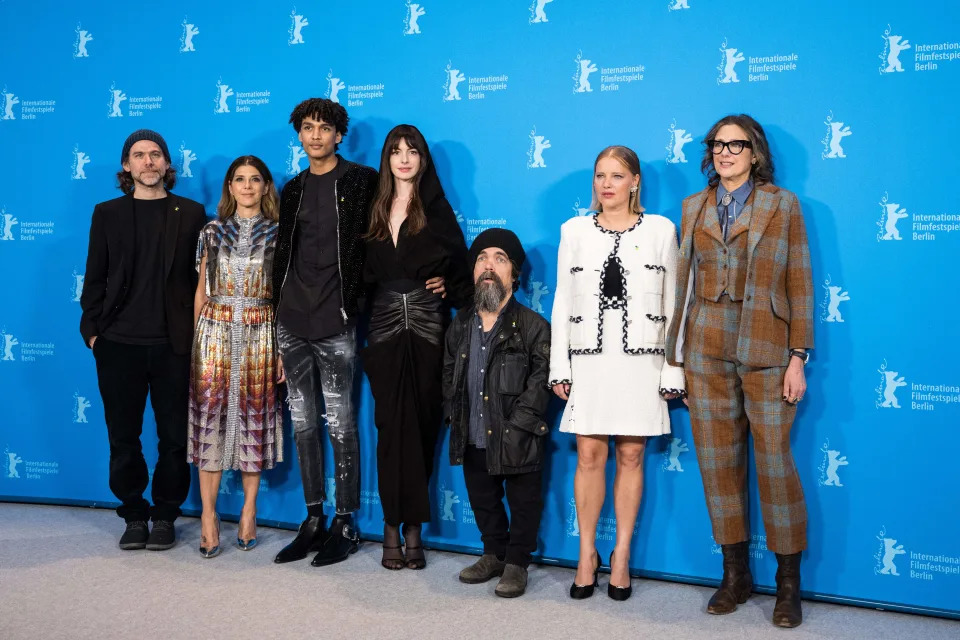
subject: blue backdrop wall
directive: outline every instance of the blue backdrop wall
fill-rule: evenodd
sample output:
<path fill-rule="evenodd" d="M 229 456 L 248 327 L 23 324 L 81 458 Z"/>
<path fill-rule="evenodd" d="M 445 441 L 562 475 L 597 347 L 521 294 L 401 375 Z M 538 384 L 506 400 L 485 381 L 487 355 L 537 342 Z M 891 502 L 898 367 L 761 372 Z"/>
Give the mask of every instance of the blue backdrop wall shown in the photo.
<path fill-rule="evenodd" d="M 560 223 L 588 211 L 593 157 L 607 144 L 629 144 L 643 159 L 643 205 L 678 222 L 680 200 L 705 184 L 699 170 L 703 135 L 714 120 L 730 112 L 749 112 L 765 125 L 776 158 L 778 184 L 799 193 L 810 235 L 818 305 L 816 348 L 792 441 L 811 513 L 803 587 L 816 595 L 956 615 L 960 612 L 960 503 L 957 464 L 960 381 L 951 270 L 946 260 L 960 248 L 960 208 L 950 186 L 957 172 L 960 5 L 950 2 L 909 3 L 897 1 L 776 3 L 758 13 L 755 2 L 535 0 L 293 2 L 166 2 L 135 9 L 126 4 L 0 1 L 0 246 L 2 354 L 0 358 L 0 494 L 7 499 L 109 504 L 107 442 L 93 361 L 77 330 L 90 215 L 95 203 L 113 197 L 121 143 L 134 128 L 151 127 L 165 135 L 180 176 L 177 192 L 215 208 L 224 171 L 237 154 L 259 154 L 282 181 L 307 165 L 287 120 L 291 107 L 308 96 L 330 96 L 348 107 L 352 123 L 341 152 L 351 160 L 375 165 L 386 131 L 401 121 L 419 125 L 431 145 L 445 186 L 469 240 L 487 226 L 509 226 L 522 236 L 530 259 L 520 299 L 550 317 Z M 719 549 L 712 540 L 686 410 L 673 408 L 673 436 L 650 440 L 646 460 L 646 489 L 631 560 L 640 573 L 697 581 L 720 577 Z M 540 551 L 544 561 L 568 563 L 577 558 L 578 534 L 572 497 L 574 438 L 554 433 Z M 448 467 L 442 443 L 434 486 L 435 514 L 427 538 L 435 544 L 476 550 L 479 540 L 460 470 Z M 284 465 L 264 476 L 259 512 L 266 520 L 296 524 L 304 513 L 294 450 Z M 362 390 L 363 532 L 377 536 L 382 522 L 375 477 L 375 441 L 369 392 Z M 756 517 L 752 549 L 757 581 L 772 585 L 775 560 Z M 221 512 L 237 514 L 241 504 L 238 478 L 225 476 Z M 604 556 L 613 545 L 614 519 L 609 503 L 603 512 L 598 543 Z M 147 459 L 155 459 L 152 417 L 146 419 Z M 195 486 L 187 507 L 200 506 Z"/>

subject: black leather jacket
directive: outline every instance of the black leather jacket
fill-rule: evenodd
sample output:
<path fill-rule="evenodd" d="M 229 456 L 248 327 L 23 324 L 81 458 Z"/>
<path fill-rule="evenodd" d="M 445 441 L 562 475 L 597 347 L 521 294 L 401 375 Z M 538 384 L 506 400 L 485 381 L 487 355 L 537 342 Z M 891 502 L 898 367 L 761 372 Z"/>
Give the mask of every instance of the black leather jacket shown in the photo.
<path fill-rule="evenodd" d="M 368 228 L 370 210 L 379 174 L 372 168 L 345 160 L 338 155 L 338 161 L 343 164 L 343 172 L 337 181 L 335 188 L 338 217 L 338 256 L 342 301 L 341 312 L 345 321 L 359 312 L 358 301 L 363 296 L 364 286 L 362 278 L 364 257 L 364 235 Z M 282 296 L 282 287 L 290 266 L 295 237 L 296 225 L 300 209 L 304 182 L 310 169 L 306 169 L 286 184 L 281 193 L 278 238 L 274 257 L 273 278 L 273 306 L 277 309 Z"/>
<path fill-rule="evenodd" d="M 550 325 L 544 318 L 511 298 L 503 313 L 499 333 L 495 338 L 484 381 L 484 399 L 488 404 L 490 417 L 486 453 L 488 472 L 492 475 L 517 474 L 541 469 L 549 428 L 543 418 L 551 395 L 547 385 L 550 354 Z M 450 426 L 450 465 L 461 465 L 468 438 L 469 412 L 467 390 L 467 367 L 470 349 L 470 322 L 477 310 L 472 306 L 459 312 L 447 332 L 443 372 L 443 390 L 445 423 Z"/>

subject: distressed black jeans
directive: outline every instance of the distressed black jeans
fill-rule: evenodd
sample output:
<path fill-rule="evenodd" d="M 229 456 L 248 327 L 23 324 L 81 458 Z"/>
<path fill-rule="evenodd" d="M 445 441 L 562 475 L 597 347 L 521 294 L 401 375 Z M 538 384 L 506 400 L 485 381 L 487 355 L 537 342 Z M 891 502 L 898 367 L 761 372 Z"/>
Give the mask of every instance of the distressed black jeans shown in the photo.
<path fill-rule="evenodd" d="M 318 340 L 307 340 L 291 334 L 281 323 L 277 325 L 277 340 L 287 382 L 287 399 L 291 415 L 306 505 L 310 506 L 322 504 L 327 499 L 323 452 L 321 446 L 321 421 L 326 421 L 334 459 L 334 480 L 337 514 L 352 514 L 360 507 L 358 425 L 353 399 L 353 383 L 356 366 L 357 341 L 354 328 L 334 336 Z M 318 411 L 318 400 L 321 395 L 324 412 Z"/>

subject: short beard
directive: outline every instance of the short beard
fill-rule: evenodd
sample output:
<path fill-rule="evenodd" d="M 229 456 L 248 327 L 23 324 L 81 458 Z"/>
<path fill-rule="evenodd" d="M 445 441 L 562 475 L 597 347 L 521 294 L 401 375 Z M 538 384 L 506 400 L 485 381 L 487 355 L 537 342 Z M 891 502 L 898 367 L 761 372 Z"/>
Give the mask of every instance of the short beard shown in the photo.
<path fill-rule="evenodd" d="M 494 272 L 486 272 L 476 279 L 474 301 L 476 306 L 479 311 L 491 313 L 497 311 L 507 294 L 506 288 L 500 278 Z M 489 285 L 484 283 L 489 281 Z"/>

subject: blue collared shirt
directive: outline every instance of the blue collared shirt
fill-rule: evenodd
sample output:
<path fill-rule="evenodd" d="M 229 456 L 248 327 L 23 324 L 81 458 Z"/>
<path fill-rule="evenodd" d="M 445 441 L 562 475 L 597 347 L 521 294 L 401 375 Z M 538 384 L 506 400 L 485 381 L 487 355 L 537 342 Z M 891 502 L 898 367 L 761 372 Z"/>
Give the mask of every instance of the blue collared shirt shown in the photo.
<path fill-rule="evenodd" d="M 723 197 L 729 192 L 724 188 L 722 184 L 718 185 L 716 194 L 717 200 L 717 209 L 721 228 L 723 232 L 724 241 L 727 238 L 728 232 L 744 209 L 746 201 L 752 192 L 754 187 L 752 179 L 748 179 L 745 183 L 736 189 L 731 194 L 732 200 L 728 206 L 723 206 L 722 201 Z"/>
<path fill-rule="evenodd" d="M 487 417 L 484 412 L 484 392 L 485 374 L 489 361 L 494 341 L 501 323 L 502 311 L 490 331 L 484 331 L 479 314 L 475 314 L 471 321 L 470 350 L 468 364 L 467 381 L 469 414 L 468 431 L 468 443 L 479 449 L 486 449 Z"/>

